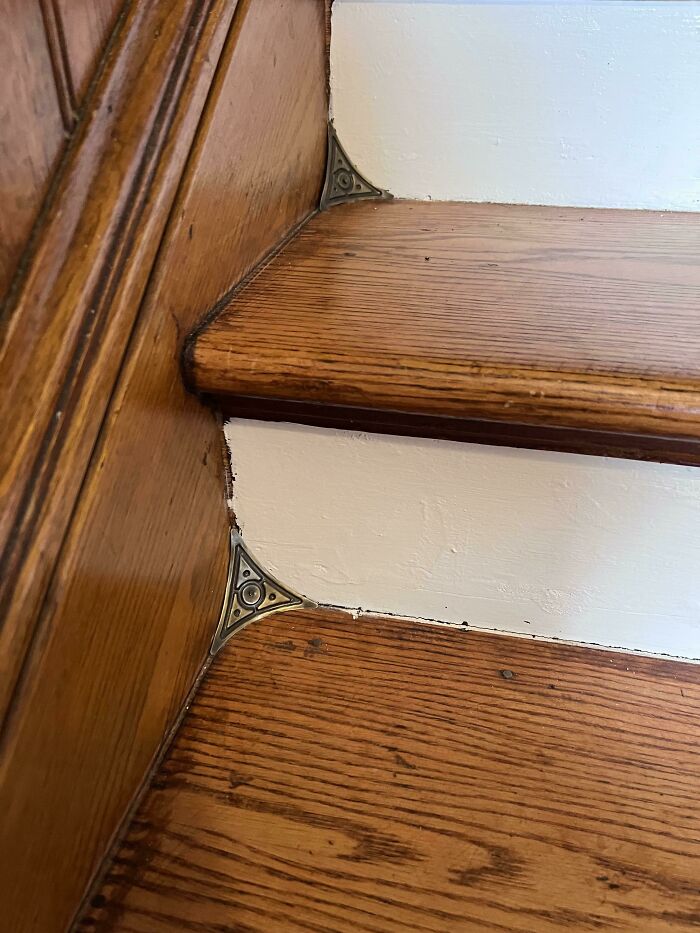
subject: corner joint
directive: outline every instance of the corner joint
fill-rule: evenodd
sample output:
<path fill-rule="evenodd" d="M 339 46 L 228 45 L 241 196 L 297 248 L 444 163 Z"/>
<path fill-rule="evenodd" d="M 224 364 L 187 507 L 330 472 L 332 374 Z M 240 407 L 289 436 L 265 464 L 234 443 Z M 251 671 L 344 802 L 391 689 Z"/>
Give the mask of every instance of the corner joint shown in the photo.
<path fill-rule="evenodd" d="M 232 636 L 263 616 L 276 612 L 305 608 L 316 608 L 317 604 L 301 596 L 282 584 L 262 568 L 245 547 L 240 533 L 232 527 L 230 537 L 230 550 L 228 571 L 223 603 L 218 625 L 210 650 L 211 656 L 215 655 Z"/>
<path fill-rule="evenodd" d="M 393 197 L 389 192 L 375 186 L 362 175 L 349 158 L 339 141 L 333 125 L 329 121 L 328 128 L 328 144 L 325 180 L 319 206 L 321 211 L 338 204 L 361 199 L 378 199 L 387 200 Z"/>

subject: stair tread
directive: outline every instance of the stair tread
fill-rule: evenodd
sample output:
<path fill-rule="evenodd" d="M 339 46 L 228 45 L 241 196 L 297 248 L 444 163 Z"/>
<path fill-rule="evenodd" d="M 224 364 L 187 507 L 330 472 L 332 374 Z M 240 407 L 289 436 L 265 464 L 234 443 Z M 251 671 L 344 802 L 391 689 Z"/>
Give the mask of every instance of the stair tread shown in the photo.
<path fill-rule="evenodd" d="M 323 609 L 268 617 L 235 636 L 215 659 L 80 929 L 122 931 L 224 930 L 271 931 L 507 931 L 554 933 L 560 929 L 687 932 L 697 927 L 700 811 L 696 805 L 700 770 L 700 666 L 391 619 L 359 618 Z"/>
<path fill-rule="evenodd" d="M 236 411 L 236 399 L 255 399 L 268 415 L 296 403 L 333 407 L 342 423 L 342 408 L 447 419 L 467 419 L 629 435 L 700 440 L 700 223 L 695 215 L 679 213 L 405 201 L 381 202 L 363 201 L 318 214 L 192 338 L 188 353 L 188 378 L 199 392 L 225 398 L 227 410 Z M 247 402 L 246 414 L 255 414 L 255 403 Z"/>

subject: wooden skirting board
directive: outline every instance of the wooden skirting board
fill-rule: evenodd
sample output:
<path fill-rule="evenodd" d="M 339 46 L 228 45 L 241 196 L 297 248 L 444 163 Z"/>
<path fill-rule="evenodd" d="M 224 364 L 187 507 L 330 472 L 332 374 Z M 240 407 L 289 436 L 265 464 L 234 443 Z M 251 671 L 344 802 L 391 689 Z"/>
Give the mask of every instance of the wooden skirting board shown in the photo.
<path fill-rule="evenodd" d="M 1 473 L 0 696 L 4 717 L 0 755 L 0 929 L 17 933 L 64 933 L 178 715 L 209 652 L 225 590 L 229 529 L 220 421 L 183 388 L 180 370 L 181 342 L 205 313 L 316 209 L 325 166 L 327 113 L 325 9 L 317 0 L 157 0 L 130 4 L 99 68 L 85 107 L 26 261 L 15 303 L 2 321 L 0 415 L 3 432 Z"/>
<path fill-rule="evenodd" d="M 217 657 L 79 929 L 104 933 L 171 933 L 176 930 L 219 930 L 269 933 L 422 931 L 528 933 L 595 930 L 689 933 L 700 925 L 700 743 L 700 667 L 690 665 L 397 620 L 350 616 L 322 610 L 268 617 L 233 638 Z"/>
<path fill-rule="evenodd" d="M 395 421 L 398 432 L 693 463 L 699 462 L 700 426 L 700 228 L 693 214 L 473 204 L 366 200 L 334 207 L 313 217 L 294 239 L 193 336 L 186 351 L 186 367 L 192 388 L 215 399 L 230 414 L 387 431 Z"/>
<path fill-rule="evenodd" d="M 134 7 L 121 30 L 91 98 L 91 108 L 54 183 L 53 195 L 0 344 L 0 473 L 9 479 L 2 485 L 0 504 L 0 717 L 4 714 L 25 660 L 57 556 L 72 517 L 172 204 L 236 3 L 222 3 L 210 14 L 198 0 L 163 1 Z"/>

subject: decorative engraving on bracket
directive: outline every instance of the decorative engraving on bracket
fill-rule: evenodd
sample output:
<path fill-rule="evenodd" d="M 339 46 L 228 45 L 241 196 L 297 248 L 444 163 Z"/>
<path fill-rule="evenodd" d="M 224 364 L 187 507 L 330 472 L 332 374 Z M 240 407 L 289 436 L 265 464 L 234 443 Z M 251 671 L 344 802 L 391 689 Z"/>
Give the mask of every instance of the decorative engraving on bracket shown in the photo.
<path fill-rule="evenodd" d="M 373 185 L 366 180 L 350 160 L 339 141 L 333 125 L 329 123 L 328 128 L 328 151 L 325 180 L 320 202 L 320 209 L 324 210 L 332 206 L 354 200 L 370 198 L 381 199 L 392 199 L 392 194 Z"/>
<path fill-rule="evenodd" d="M 230 553 L 227 580 L 220 620 L 210 650 L 211 655 L 215 655 L 231 636 L 263 616 L 275 612 L 301 608 L 316 608 L 315 603 L 302 597 L 283 585 L 260 567 L 244 546 L 241 535 L 232 528 L 230 543 Z"/>

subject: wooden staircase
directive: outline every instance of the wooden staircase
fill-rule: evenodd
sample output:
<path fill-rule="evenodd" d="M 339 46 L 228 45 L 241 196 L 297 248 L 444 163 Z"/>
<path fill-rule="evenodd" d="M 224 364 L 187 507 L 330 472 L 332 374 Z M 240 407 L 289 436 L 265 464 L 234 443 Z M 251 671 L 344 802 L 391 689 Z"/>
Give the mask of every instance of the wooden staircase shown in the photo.
<path fill-rule="evenodd" d="M 0 929 L 13 933 L 217 931 L 221 933 L 448 931 L 547 933 L 564 929 L 689 933 L 699 927 L 700 667 L 316 609 L 268 616 L 209 654 L 232 582 L 227 549 L 231 528 L 220 414 L 700 465 L 700 227 L 685 214 L 372 200 L 373 186 L 359 182 L 363 200 L 346 203 L 343 183 L 326 197 L 329 0 L 198 0 L 86 3 L 86 23 L 65 4 L 46 1 L 7 16 L 12 78 L 1 149 L 13 156 L 0 184 L 10 208 L 0 246 L 3 465 L 0 525 Z"/>
<path fill-rule="evenodd" d="M 317 214 L 192 335 L 186 351 L 186 372 L 191 386 L 231 415 L 323 425 L 698 464 L 700 459 L 700 227 L 692 214 L 455 203 L 362 200 Z"/>
<path fill-rule="evenodd" d="M 700 667 L 389 619 L 361 618 L 320 610 L 266 618 L 240 634 L 216 657 L 79 930 L 118 933 L 170 933 L 177 930 L 306 933 L 310 931 L 397 933 L 401 931 L 543 933 L 596 930 L 689 933 L 700 924 L 700 813 L 696 805 L 700 756 Z"/>

